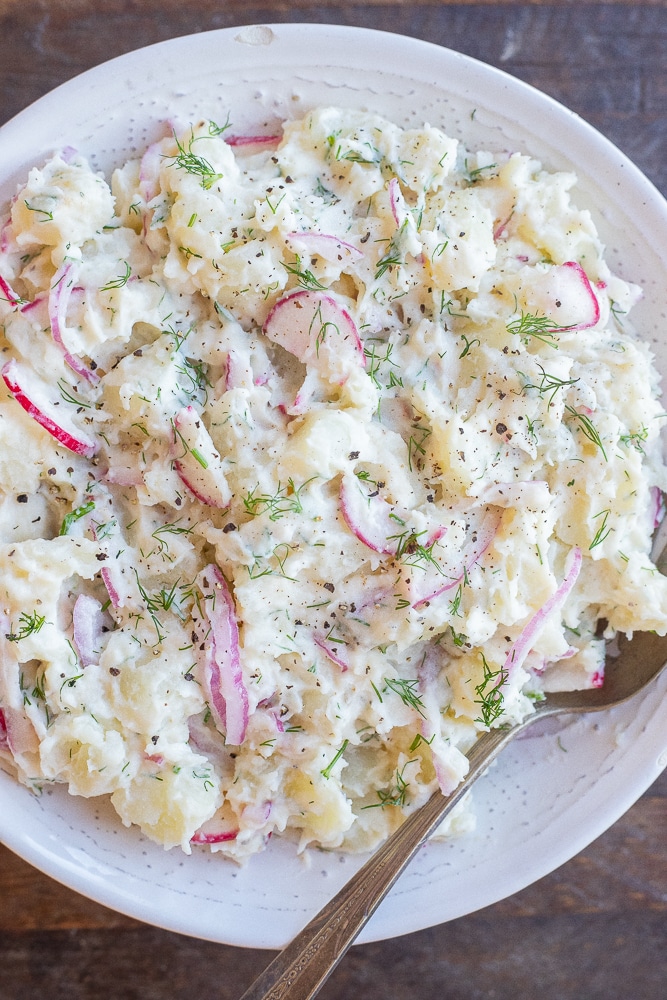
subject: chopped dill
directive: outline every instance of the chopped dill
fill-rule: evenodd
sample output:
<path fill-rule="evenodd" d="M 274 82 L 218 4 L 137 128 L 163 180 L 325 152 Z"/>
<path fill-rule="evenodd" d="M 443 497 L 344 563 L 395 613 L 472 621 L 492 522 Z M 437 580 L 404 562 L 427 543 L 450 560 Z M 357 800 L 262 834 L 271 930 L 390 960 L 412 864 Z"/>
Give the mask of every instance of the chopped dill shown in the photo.
<path fill-rule="evenodd" d="M 401 807 L 405 806 L 408 788 L 409 786 L 404 777 L 405 770 L 409 764 L 415 763 L 415 760 L 409 760 L 400 770 L 396 769 L 393 783 L 388 789 L 380 789 L 376 791 L 379 802 L 362 807 L 366 809 L 370 808 Z"/>
<path fill-rule="evenodd" d="M 201 181 L 201 186 L 208 191 L 213 185 L 222 179 L 223 175 L 215 171 L 212 165 L 203 157 L 197 155 L 191 150 L 196 139 L 192 133 L 186 149 L 174 133 L 174 137 L 178 151 L 177 155 L 171 159 L 171 164 L 177 168 L 199 177 Z"/>
<path fill-rule="evenodd" d="M 519 336 L 526 345 L 531 337 L 553 348 L 558 350 L 558 344 L 555 337 L 556 333 L 566 328 L 560 326 L 547 317 L 533 314 L 522 311 L 519 317 L 507 323 L 506 328 L 509 333 Z"/>
<path fill-rule="evenodd" d="M 129 262 L 125 261 L 125 273 L 122 275 L 108 282 L 108 283 L 101 287 L 100 291 L 109 291 L 114 289 L 118 289 L 126 285 L 131 275 L 131 268 Z"/>
<path fill-rule="evenodd" d="M 283 267 L 287 270 L 288 273 L 296 277 L 298 285 L 308 290 L 321 290 L 326 288 L 326 285 L 322 284 L 309 269 L 302 268 L 301 256 L 297 255 L 295 261 L 287 263 L 281 262 Z"/>
<path fill-rule="evenodd" d="M 474 688 L 478 696 L 474 703 L 481 705 L 481 715 L 475 721 L 480 722 L 489 728 L 502 714 L 504 701 L 503 687 L 507 679 L 507 673 L 503 668 L 493 671 L 489 665 L 483 653 L 481 653 L 483 668 L 483 681 Z"/>
<path fill-rule="evenodd" d="M 612 528 L 607 526 L 608 519 L 611 512 L 609 508 L 599 511 L 592 519 L 603 518 L 596 533 L 589 546 L 589 550 L 593 549 L 598 545 L 602 543 L 610 533 Z"/>
<path fill-rule="evenodd" d="M 579 426 L 583 434 L 587 438 L 600 449 L 606 462 L 608 460 L 604 446 L 597 430 L 588 416 L 578 411 L 569 405 L 565 405 L 565 410 L 578 421 Z"/>
<path fill-rule="evenodd" d="M 17 642 L 31 635 L 38 633 L 46 622 L 45 616 L 40 616 L 36 610 L 30 615 L 23 611 L 19 617 L 19 627 L 17 632 L 6 633 L 5 637 L 8 641 Z"/>
<path fill-rule="evenodd" d="M 289 513 L 299 514 L 303 512 L 301 493 L 312 479 L 313 477 L 297 488 L 291 476 L 286 486 L 279 483 L 275 494 L 271 495 L 266 494 L 260 495 L 254 494 L 257 487 L 250 491 L 247 496 L 243 498 L 243 504 L 247 513 L 254 517 L 268 512 L 271 521 L 275 521 Z"/>
<path fill-rule="evenodd" d="M 95 502 L 91 500 L 70 511 L 63 519 L 59 532 L 59 536 L 67 535 L 73 524 L 80 519 L 84 517 L 95 508 Z"/>
<path fill-rule="evenodd" d="M 349 741 L 345 739 L 342 745 L 328 765 L 320 772 L 326 779 L 330 778 L 333 768 L 343 755 L 348 745 Z"/>
<path fill-rule="evenodd" d="M 423 709 L 424 708 L 423 701 L 417 693 L 419 682 L 417 679 L 390 679 L 385 679 L 384 693 L 391 691 L 398 695 L 406 706 L 411 708 L 418 712 L 422 717 L 425 717 Z"/>

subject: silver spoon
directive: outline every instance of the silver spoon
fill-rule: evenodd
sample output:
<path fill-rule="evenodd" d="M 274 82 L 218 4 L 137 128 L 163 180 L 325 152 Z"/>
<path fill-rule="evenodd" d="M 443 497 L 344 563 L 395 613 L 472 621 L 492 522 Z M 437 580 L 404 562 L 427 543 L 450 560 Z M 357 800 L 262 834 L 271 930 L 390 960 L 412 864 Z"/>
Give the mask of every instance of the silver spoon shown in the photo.
<path fill-rule="evenodd" d="M 636 633 L 631 642 L 621 637 L 618 656 L 607 656 L 604 685 L 597 689 L 549 694 L 545 701 L 536 705 L 535 713 L 513 728 L 491 730 L 480 737 L 467 755 L 470 763 L 468 774 L 459 787 L 448 797 L 437 791 L 426 804 L 414 812 L 337 894 L 268 966 L 243 995 L 241 1000 L 307 1000 L 314 997 L 422 844 L 507 744 L 535 721 L 562 713 L 577 713 L 601 710 L 621 703 L 639 692 L 659 675 L 667 659 L 667 638 L 645 632 Z"/>

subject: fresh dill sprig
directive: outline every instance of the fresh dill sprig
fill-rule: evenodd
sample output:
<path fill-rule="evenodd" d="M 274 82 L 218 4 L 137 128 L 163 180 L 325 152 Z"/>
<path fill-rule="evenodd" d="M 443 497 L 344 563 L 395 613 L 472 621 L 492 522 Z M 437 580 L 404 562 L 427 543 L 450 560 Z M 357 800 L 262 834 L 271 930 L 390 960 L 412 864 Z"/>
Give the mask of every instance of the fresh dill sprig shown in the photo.
<path fill-rule="evenodd" d="M 157 553 L 164 556 L 168 555 L 169 549 L 168 541 L 163 537 L 166 535 L 188 535 L 192 533 L 193 527 L 181 526 L 176 522 L 164 524 L 155 529 L 151 536 L 158 544 Z"/>
<path fill-rule="evenodd" d="M 284 487 L 279 481 L 276 492 L 272 495 L 267 494 L 259 495 L 255 494 L 256 487 L 243 498 L 243 502 L 246 512 L 252 516 L 268 513 L 271 521 L 275 521 L 289 513 L 299 514 L 303 512 L 301 493 L 314 476 L 297 488 L 291 476 Z"/>
<path fill-rule="evenodd" d="M 369 341 L 370 346 L 364 346 L 364 354 L 367 360 L 366 372 L 373 382 L 377 389 L 381 390 L 398 386 L 403 387 L 403 380 L 399 377 L 390 369 L 388 375 L 389 381 L 386 385 L 380 380 L 382 366 L 387 364 L 395 368 L 400 367 L 391 358 L 394 344 L 384 344 L 384 354 L 381 354 L 374 341 Z"/>
<path fill-rule="evenodd" d="M 609 508 L 599 511 L 592 519 L 603 518 L 596 533 L 589 546 L 589 550 L 593 550 L 598 545 L 602 543 L 610 533 L 612 528 L 607 526 L 608 519 L 611 512 Z"/>
<path fill-rule="evenodd" d="M 493 170 L 497 168 L 497 164 L 493 163 L 475 168 L 469 168 L 467 157 L 464 162 L 465 170 L 467 175 L 467 179 L 470 184 L 474 184 L 483 179 L 484 172 Z"/>
<path fill-rule="evenodd" d="M 197 361 L 187 358 L 183 358 L 183 364 L 175 366 L 175 371 L 183 376 L 187 379 L 189 384 L 185 386 L 181 386 L 186 394 L 192 397 L 203 391 L 207 399 L 207 389 L 213 387 L 208 377 L 208 365 L 202 361 Z"/>
<path fill-rule="evenodd" d="M 222 179 L 223 175 L 215 171 L 209 161 L 193 152 L 192 147 L 196 139 L 192 134 L 186 149 L 178 138 L 174 133 L 174 139 L 179 153 L 172 159 L 172 165 L 200 178 L 202 187 L 208 191 L 213 185 Z"/>
<path fill-rule="evenodd" d="M 539 385 L 528 381 L 523 386 L 522 392 L 531 389 L 536 389 L 541 396 L 549 394 L 549 403 L 551 403 L 559 389 L 575 384 L 579 381 L 579 377 L 567 380 L 562 379 L 548 372 L 539 363 L 537 366 L 542 372 Z"/>
<path fill-rule="evenodd" d="M 405 770 L 409 764 L 415 763 L 416 758 L 407 762 L 400 770 L 396 769 L 392 785 L 385 789 L 380 789 L 376 791 L 379 802 L 370 804 L 361 808 L 367 809 L 370 808 L 401 807 L 405 806 L 409 786 L 404 777 Z"/>
<path fill-rule="evenodd" d="M 322 290 L 327 287 L 316 278 L 312 271 L 302 266 L 301 256 L 297 255 L 295 261 L 287 263 L 281 262 L 283 267 L 287 270 L 288 273 L 296 277 L 298 285 L 308 290 Z"/>
<path fill-rule="evenodd" d="M 413 471 L 413 465 L 419 469 L 423 463 L 422 459 L 427 455 L 423 445 L 432 432 L 431 428 L 423 426 L 418 420 L 411 425 L 411 430 L 416 433 L 410 435 L 408 445 L 408 463 L 410 471 Z"/>
<path fill-rule="evenodd" d="M 59 532 L 59 536 L 67 535 L 73 524 L 80 519 L 84 517 L 95 508 L 95 502 L 92 500 L 89 501 L 70 511 L 63 519 Z"/>
<path fill-rule="evenodd" d="M 509 333 L 519 336 L 526 345 L 531 337 L 555 349 L 559 346 L 556 340 L 555 334 L 564 329 L 546 316 L 536 315 L 522 311 L 520 316 L 506 324 L 506 328 Z"/>
<path fill-rule="evenodd" d="M 396 541 L 395 558 L 399 559 L 405 564 L 416 568 L 425 569 L 428 564 L 432 565 L 442 574 L 442 569 L 432 553 L 438 541 L 437 539 L 426 546 L 419 541 L 419 537 L 426 531 L 418 532 L 406 531 L 399 534 L 388 536 L 388 541 Z"/>
<path fill-rule="evenodd" d="M 404 262 L 400 244 L 408 224 L 407 217 L 399 229 L 390 240 L 386 253 L 377 261 L 375 276 L 376 281 L 394 267 L 401 266 Z"/>
<path fill-rule="evenodd" d="M 629 446 L 631 445 L 641 454 L 645 454 L 643 443 L 647 440 L 649 432 L 647 427 L 643 425 L 637 432 L 628 432 L 627 434 L 621 435 L 619 439 L 621 443 Z"/>
<path fill-rule="evenodd" d="M 419 682 L 417 679 L 392 679 L 390 678 L 385 680 L 384 693 L 391 691 L 398 695 L 406 706 L 411 708 L 418 712 L 422 717 L 425 717 L 423 701 L 417 693 Z"/>
<path fill-rule="evenodd" d="M 349 743 L 349 740 L 345 739 L 342 745 L 328 765 L 320 772 L 326 779 L 330 778 L 333 768 L 343 755 Z"/>
<path fill-rule="evenodd" d="M 129 262 L 125 261 L 125 267 L 126 269 L 124 274 L 110 281 L 99 290 L 104 291 L 109 291 L 114 289 L 118 289 L 126 285 L 131 275 L 131 268 Z"/>
<path fill-rule="evenodd" d="M 17 642 L 31 635 L 38 633 L 44 625 L 46 620 L 45 616 L 40 616 L 35 609 L 32 614 L 21 612 L 19 616 L 19 627 L 17 632 L 6 633 L 5 638 L 11 642 Z"/>
<path fill-rule="evenodd" d="M 604 457 L 605 461 L 609 461 L 602 441 L 598 432 L 593 423 L 588 416 L 578 411 L 570 405 L 566 405 L 565 409 L 572 417 L 576 419 L 584 436 L 599 448 Z"/>
<path fill-rule="evenodd" d="M 78 407 L 85 408 L 91 408 L 91 404 L 74 395 L 75 388 L 70 386 L 61 379 L 57 383 L 60 395 L 63 400 Z"/>
<path fill-rule="evenodd" d="M 507 679 L 507 672 L 502 668 L 494 671 L 489 665 L 483 653 L 481 653 L 483 668 L 483 681 L 474 688 L 479 698 L 474 703 L 481 705 L 481 716 L 474 720 L 488 727 L 502 715 L 504 702 L 503 687 Z"/>

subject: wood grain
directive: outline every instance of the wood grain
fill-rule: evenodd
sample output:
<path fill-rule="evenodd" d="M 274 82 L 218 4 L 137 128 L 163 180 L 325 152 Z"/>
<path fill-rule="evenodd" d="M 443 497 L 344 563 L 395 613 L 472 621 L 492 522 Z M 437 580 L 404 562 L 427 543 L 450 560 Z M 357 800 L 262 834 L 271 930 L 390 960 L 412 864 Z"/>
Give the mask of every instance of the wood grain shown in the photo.
<path fill-rule="evenodd" d="M 258 3 L 227 0 L 0 0 L 0 121 L 5 120 L 60 83 L 109 57 L 177 35 L 256 22 L 316 21 L 371 27 L 407 34 L 459 50 L 508 71 L 565 103 L 610 137 L 667 193 L 667 4 L 658 0 L 636 3 L 619 0 L 539 0 L 519 2 L 420 0 L 315 3 L 297 0 Z M 667 906 L 667 777 L 665 773 L 620 821 L 568 864 L 516 895 L 478 913 L 395 941 L 359 946 L 350 953 L 324 988 L 321 1000 L 536 1000 L 656 1000 L 665 995 Z M 45 995 L 70 1000 L 193 1000 L 235 1000 L 270 959 L 270 953 L 219 946 L 152 928 L 106 909 L 66 889 L 0 847 L 0 1000 L 34 1000 Z"/>

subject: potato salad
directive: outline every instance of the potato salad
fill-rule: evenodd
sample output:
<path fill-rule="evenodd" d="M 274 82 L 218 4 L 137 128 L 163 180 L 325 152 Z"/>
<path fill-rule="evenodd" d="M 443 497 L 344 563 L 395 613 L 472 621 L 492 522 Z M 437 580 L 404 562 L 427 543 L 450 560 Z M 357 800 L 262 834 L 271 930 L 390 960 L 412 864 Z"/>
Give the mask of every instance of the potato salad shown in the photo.
<path fill-rule="evenodd" d="M 606 641 L 618 631 L 667 630 L 667 584 L 650 560 L 651 542 L 667 480 L 659 438 L 664 415 L 651 354 L 628 318 L 641 290 L 609 271 L 590 211 L 577 207 L 572 173 L 551 172 L 528 154 L 468 150 L 439 127 L 402 128 L 367 112 L 321 107 L 271 133 L 241 134 L 229 120 L 170 123 L 156 142 L 105 178 L 69 146 L 31 170 L 0 221 L 0 758 L 34 792 L 59 782 L 77 796 L 108 796 L 121 821 L 168 848 L 211 849 L 241 862 L 283 833 L 304 847 L 368 851 L 438 788 L 449 794 L 467 773 L 469 749 L 482 732 L 523 720 L 550 691 L 603 685 Z"/>

